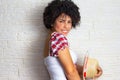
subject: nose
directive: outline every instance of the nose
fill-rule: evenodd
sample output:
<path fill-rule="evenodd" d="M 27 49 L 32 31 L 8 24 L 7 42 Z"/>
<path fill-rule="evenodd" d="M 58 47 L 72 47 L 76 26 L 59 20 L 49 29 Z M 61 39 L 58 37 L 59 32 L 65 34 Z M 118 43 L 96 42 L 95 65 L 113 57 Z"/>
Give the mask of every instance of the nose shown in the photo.
<path fill-rule="evenodd" d="M 66 30 L 69 26 L 69 25 L 66 21 L 64 24 L 64 28 L 66 28 Z"/>

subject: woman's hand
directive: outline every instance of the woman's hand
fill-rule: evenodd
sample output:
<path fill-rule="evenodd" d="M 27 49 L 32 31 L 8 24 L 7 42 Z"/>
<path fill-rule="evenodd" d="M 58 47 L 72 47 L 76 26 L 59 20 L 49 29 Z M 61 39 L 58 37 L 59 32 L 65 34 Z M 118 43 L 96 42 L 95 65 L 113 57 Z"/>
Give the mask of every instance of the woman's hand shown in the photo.
<path fill-rule="evenodd" d="M 97 68 L 97 75 L 96 73 L 95 78 L 97 78 L 101 76 L 103 72 L 101 67 L 99 65 Z"/>

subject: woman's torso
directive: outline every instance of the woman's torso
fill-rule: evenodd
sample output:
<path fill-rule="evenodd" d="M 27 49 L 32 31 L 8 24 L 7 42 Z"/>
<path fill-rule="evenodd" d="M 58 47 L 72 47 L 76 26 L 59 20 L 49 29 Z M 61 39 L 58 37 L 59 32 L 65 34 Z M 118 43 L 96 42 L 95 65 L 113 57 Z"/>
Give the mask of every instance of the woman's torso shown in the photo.
<path fill-rule="evenodd" d="M 44 61 L 44 62 L 46 66 L 50 76 L 51 80 L 67 80 L 62 67 L 57 57 L 51 56 L 49 54 L 49 41 L 51 36 L 49 35 L 46 41 L 44 53 L 44 58 L 45 56 Z M 71 50 L 69 48 L 70 54 L 74 64 L 77 62 L 77 57 L 75 53 Z"/>

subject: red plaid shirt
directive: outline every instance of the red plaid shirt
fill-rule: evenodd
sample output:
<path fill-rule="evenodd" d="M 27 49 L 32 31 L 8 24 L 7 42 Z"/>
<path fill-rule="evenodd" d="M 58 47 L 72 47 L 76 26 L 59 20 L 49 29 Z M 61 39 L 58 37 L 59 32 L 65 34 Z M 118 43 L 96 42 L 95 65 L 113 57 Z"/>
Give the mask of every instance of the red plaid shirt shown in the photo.
<path fill-rule="evenodd" d="M 50 44 L 50 56 L 56 56 L 57 58 L 58 54 L 58 51 L 65 48 L 65 46 L 68 46 L 68 42 L 66 37 L 63 35 L 57 32 L 53 32 L 51 35 Z"/>

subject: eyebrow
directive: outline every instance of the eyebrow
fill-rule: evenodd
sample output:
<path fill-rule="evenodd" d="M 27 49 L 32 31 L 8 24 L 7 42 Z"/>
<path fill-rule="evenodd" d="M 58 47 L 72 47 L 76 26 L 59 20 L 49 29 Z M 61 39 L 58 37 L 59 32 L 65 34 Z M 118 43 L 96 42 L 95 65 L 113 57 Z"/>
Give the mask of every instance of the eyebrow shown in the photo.
<path fill-rule="evenodd" d="M 58 20 L 62 20 L 65 21 L 67 19 L 63 18 L 59 18 Z M 72 20 L 71 19 L 67 20 L 72 22 Z"/>
<path fill-rule="evenodd" d="M 67 16 L 67 15 L 64 14 L 58 17 L 60 18 L 57 19 L 61 20 L 65 20 Z M 71 17 L 70 20 L 71 21 L 72 21 Z"/>

